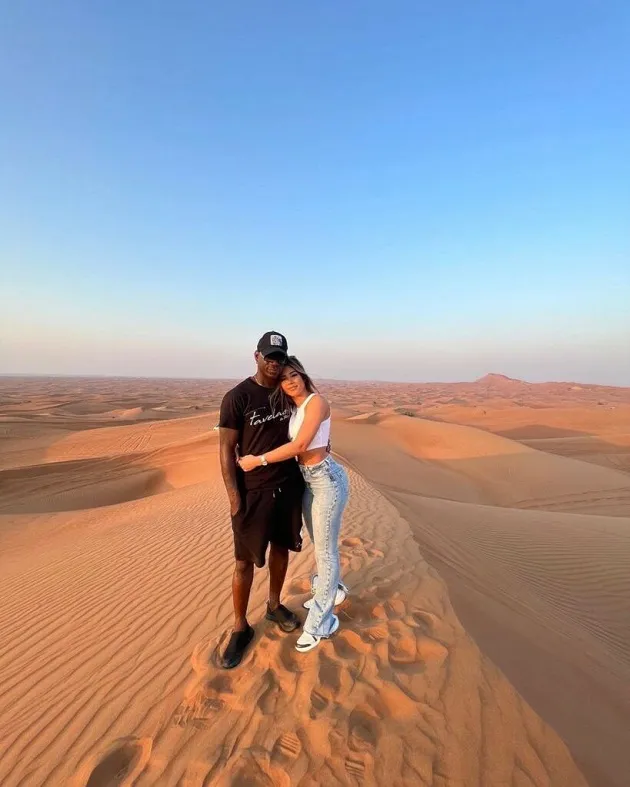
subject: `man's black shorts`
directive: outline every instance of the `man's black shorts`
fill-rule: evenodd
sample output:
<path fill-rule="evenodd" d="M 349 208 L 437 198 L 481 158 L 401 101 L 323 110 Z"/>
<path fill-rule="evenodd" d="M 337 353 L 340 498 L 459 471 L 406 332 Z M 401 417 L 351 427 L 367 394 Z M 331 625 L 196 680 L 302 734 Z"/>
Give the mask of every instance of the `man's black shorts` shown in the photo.
<path fill-rule="evenodd" d="M 302 505 L 304 486 L 301 475 L 274 489 L 246 490 L 241 489 L 241 508 L 232 518 L 236 559 L 253 562 L 258 567 L 265 566 L 265 556 L 269 543 L 284 547 L 297 552 L 301 551 L 302 543 L 301 531 L 302 527 Z"/>

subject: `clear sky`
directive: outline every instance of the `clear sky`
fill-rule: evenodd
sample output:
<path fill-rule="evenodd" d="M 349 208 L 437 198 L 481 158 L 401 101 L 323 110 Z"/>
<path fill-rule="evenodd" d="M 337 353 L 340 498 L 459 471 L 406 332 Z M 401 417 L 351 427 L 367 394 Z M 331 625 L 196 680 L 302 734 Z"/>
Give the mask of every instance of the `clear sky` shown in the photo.
<path fill-rule="evenodd" d="M 293 350 L 315 376 L 423 381 L 471 379 L 490 371 L 536 380 L 557 379 L 630 385 L 630 4 L 625 0 L 498 1 L 340 0 L 278 2 L 24 0 L 0 3 L 0 372 L 224 377 L 248 374 L 256 339 L 266 330 L 284 331 Z"/>

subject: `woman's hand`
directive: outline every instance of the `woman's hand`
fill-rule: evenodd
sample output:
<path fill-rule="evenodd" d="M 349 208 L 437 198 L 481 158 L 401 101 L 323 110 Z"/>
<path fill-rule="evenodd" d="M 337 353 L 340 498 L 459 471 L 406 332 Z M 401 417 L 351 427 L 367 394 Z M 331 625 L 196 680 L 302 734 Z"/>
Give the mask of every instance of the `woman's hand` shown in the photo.
<path fill-rule="evenodd" d="M 247 455 L 240 458 L 238 463 L 242 470 L 246 472 L 250 471 L 256 468 L 261 466 L 261 463 L 259 457 L 252 455 Z"/>

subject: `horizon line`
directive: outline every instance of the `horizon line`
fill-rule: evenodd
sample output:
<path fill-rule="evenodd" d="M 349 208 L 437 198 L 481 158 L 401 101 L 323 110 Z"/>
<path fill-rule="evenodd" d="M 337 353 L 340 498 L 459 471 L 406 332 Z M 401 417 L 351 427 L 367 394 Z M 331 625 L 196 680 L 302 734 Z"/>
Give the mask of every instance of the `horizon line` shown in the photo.
<path fill-rule="evenodd" d="M 507 382 L 519 383 L 531 386 L 555 384 L 560 385 L 579 386 L 583 388 L 612 388 L 625 390 L 630 386 L 602 384 L 598 383 L 583 383 L 576 380 L 547 380 L 539 382 L 532 382 L 519 378 L 514 378 L 498 373 L 488 373 L 472 380 L 442 381 L 437 380 L 431 381 L 407 381 L 371 378 L 358 378 L 316 377 L 320 382 L 355 383 L 374 383 L 400 385 L 451 385 L 472 384 L 484 381 L 488 377 L 495 377 L 500 378 Z M 150 375 L 98 374 L 72 373 L 40 373 L 0 372 L 0 378 L 61 379 L 110 380 L 140 380 L 229 382 L 241 380 L 241 377 L 210 377 Z"/>

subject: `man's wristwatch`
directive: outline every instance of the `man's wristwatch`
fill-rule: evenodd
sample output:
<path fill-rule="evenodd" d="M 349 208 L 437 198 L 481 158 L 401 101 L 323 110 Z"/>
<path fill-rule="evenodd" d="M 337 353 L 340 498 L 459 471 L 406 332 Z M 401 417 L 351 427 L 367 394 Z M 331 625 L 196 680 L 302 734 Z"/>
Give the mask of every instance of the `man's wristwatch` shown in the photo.
<path fill-rule="evenodd" d="M 265 453 L 259 457 L 262 466 L 267 466 L 268 464 Z"/>

